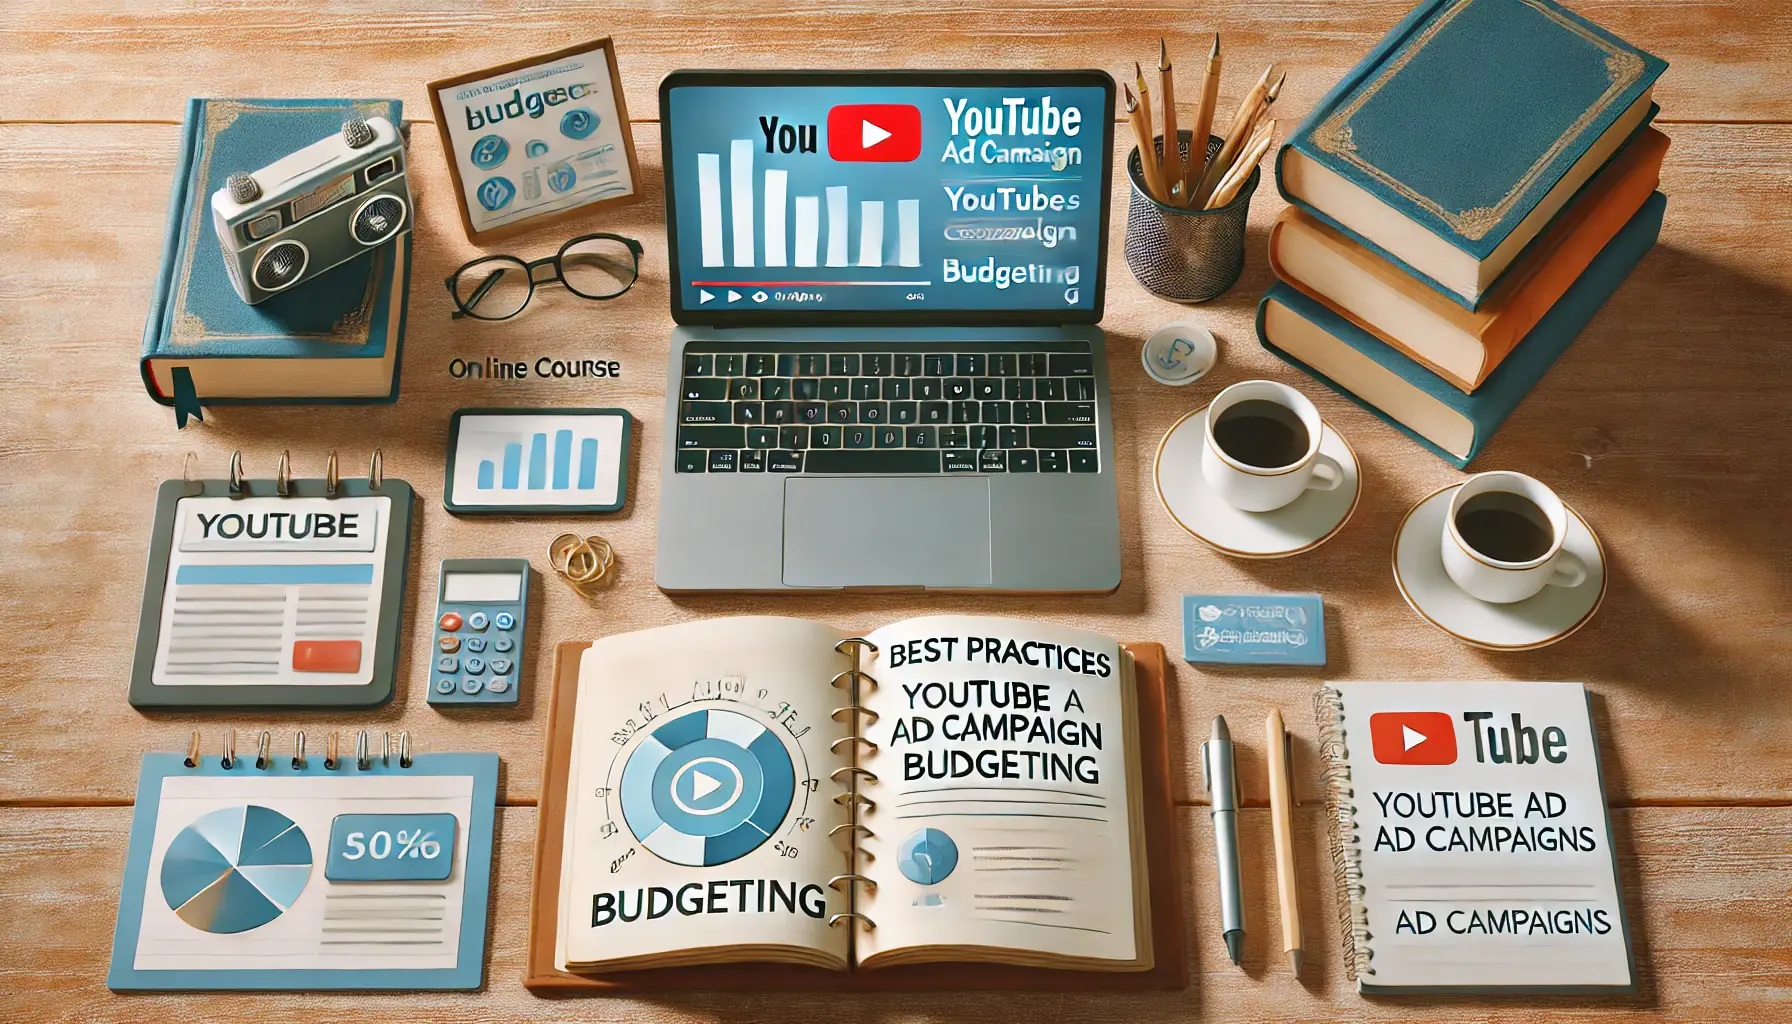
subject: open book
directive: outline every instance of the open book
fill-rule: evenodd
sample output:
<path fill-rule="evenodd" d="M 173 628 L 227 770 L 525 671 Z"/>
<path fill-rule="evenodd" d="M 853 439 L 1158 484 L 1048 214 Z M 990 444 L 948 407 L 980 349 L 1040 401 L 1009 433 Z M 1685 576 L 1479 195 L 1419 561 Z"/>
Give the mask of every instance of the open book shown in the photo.
<path fill-rule="evenodd" d="M 556 893 L 549 859 L 538 873 L 536 902 L 557 912 L 554 964 L 562 972 L 607 972 L 749 961 L 810 965 L 843 971 L 946 961 L 1137 973 L 1153 969 L 1151 902 L 1133 658 L 1114 641 L 1089 632 L 1022 620 L 937 615 L 899 622 L 857 639 L 819 622 L 767 617 L 716 619 L 609 637 L 594 642 L 581 656 L 563 803 L 543 794 L 544 837 L 556 807 L 564 806 Z"/>

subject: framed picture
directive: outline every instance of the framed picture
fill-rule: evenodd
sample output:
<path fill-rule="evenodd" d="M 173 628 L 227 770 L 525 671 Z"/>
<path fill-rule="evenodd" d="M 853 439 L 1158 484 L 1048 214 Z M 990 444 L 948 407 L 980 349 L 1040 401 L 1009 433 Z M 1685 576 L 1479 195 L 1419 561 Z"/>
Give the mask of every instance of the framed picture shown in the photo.
<path fill-rule="evenodd" d="M 457 515 L 494 514 L 567 514 L 616 512 L 625 505 L 632 417 L 626 410 L 613 408 L 466 408 L 455 411 L 451 421 L 443 494 L 444 509 Z"/>
<path fill-rule="evenodd" d="M 612 42 L 606 37 L 548 53 L 429 83 L 428 88 L 466 233 L 472 241 L 482 244 L 577 212 L 633 202 L 640 196 L 638 167 Z"/>

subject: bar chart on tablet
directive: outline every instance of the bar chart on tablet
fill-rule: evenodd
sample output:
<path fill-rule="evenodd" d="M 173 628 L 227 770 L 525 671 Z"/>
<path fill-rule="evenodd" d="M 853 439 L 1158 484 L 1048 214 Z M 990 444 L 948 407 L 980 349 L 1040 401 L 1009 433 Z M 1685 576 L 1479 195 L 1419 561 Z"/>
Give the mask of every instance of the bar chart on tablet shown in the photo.
<path fill-rule="evenodd" d="M 709 268 L 842 268 L 817 275 L 822 280 L 758 281 L 739 283 L 913 286 L 929 283 L 915 280 L 885 280 L 852 272 L 872 268 L 917 268 L 921 266 L 919 198 L 873 198 L 853 194 L 848 185 L 825 185 L 809 194 L 792 194 L 788 169 L 755 166 L 755 141 L 748 139 L 732 140 L 728 153 L 696 153 L 702 267 Z"/>
<path fill-rule="evenodd" d="M 487 413 L 462 415 L 456 435 L 450 485 L 454 502 L 467 505 L 606 505 L 617 499 L 624 443 L 621 420 L 616 416 L 572 415 L 545 410 L 541 413 Z"/>

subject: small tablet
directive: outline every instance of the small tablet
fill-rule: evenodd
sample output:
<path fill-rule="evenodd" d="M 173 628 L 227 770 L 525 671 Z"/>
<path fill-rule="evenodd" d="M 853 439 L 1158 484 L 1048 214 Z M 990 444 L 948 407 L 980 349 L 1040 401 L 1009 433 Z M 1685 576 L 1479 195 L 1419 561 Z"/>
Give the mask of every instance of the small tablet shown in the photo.
<path fill-rule="evenodd" d="M 451 422 L 443 497 L 444 508 L 452 514 L 611 513 L 624 507 L 631 426 L 631 415 L 623 409 L 470 408 L 455 411 Z"/>

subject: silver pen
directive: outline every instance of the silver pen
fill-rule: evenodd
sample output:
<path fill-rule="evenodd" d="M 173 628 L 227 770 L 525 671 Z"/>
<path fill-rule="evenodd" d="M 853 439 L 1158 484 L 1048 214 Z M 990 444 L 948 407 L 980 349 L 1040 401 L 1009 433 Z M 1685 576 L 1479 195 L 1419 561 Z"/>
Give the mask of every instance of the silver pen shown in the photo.
<path fill-rule="evenodd" d="M 1210 811 L 1214 834 L 1224 943 L 1231 961 L 1236 964 L 1240 962 L 1245 934 L 1237 834 L 1238 789 L 1233 746 L 1225 719 L 1217 715 L 1213 720 L 1211 738 L 1202 744 L 1202 766 L 1205 785 L 1210 798 Z"/>

